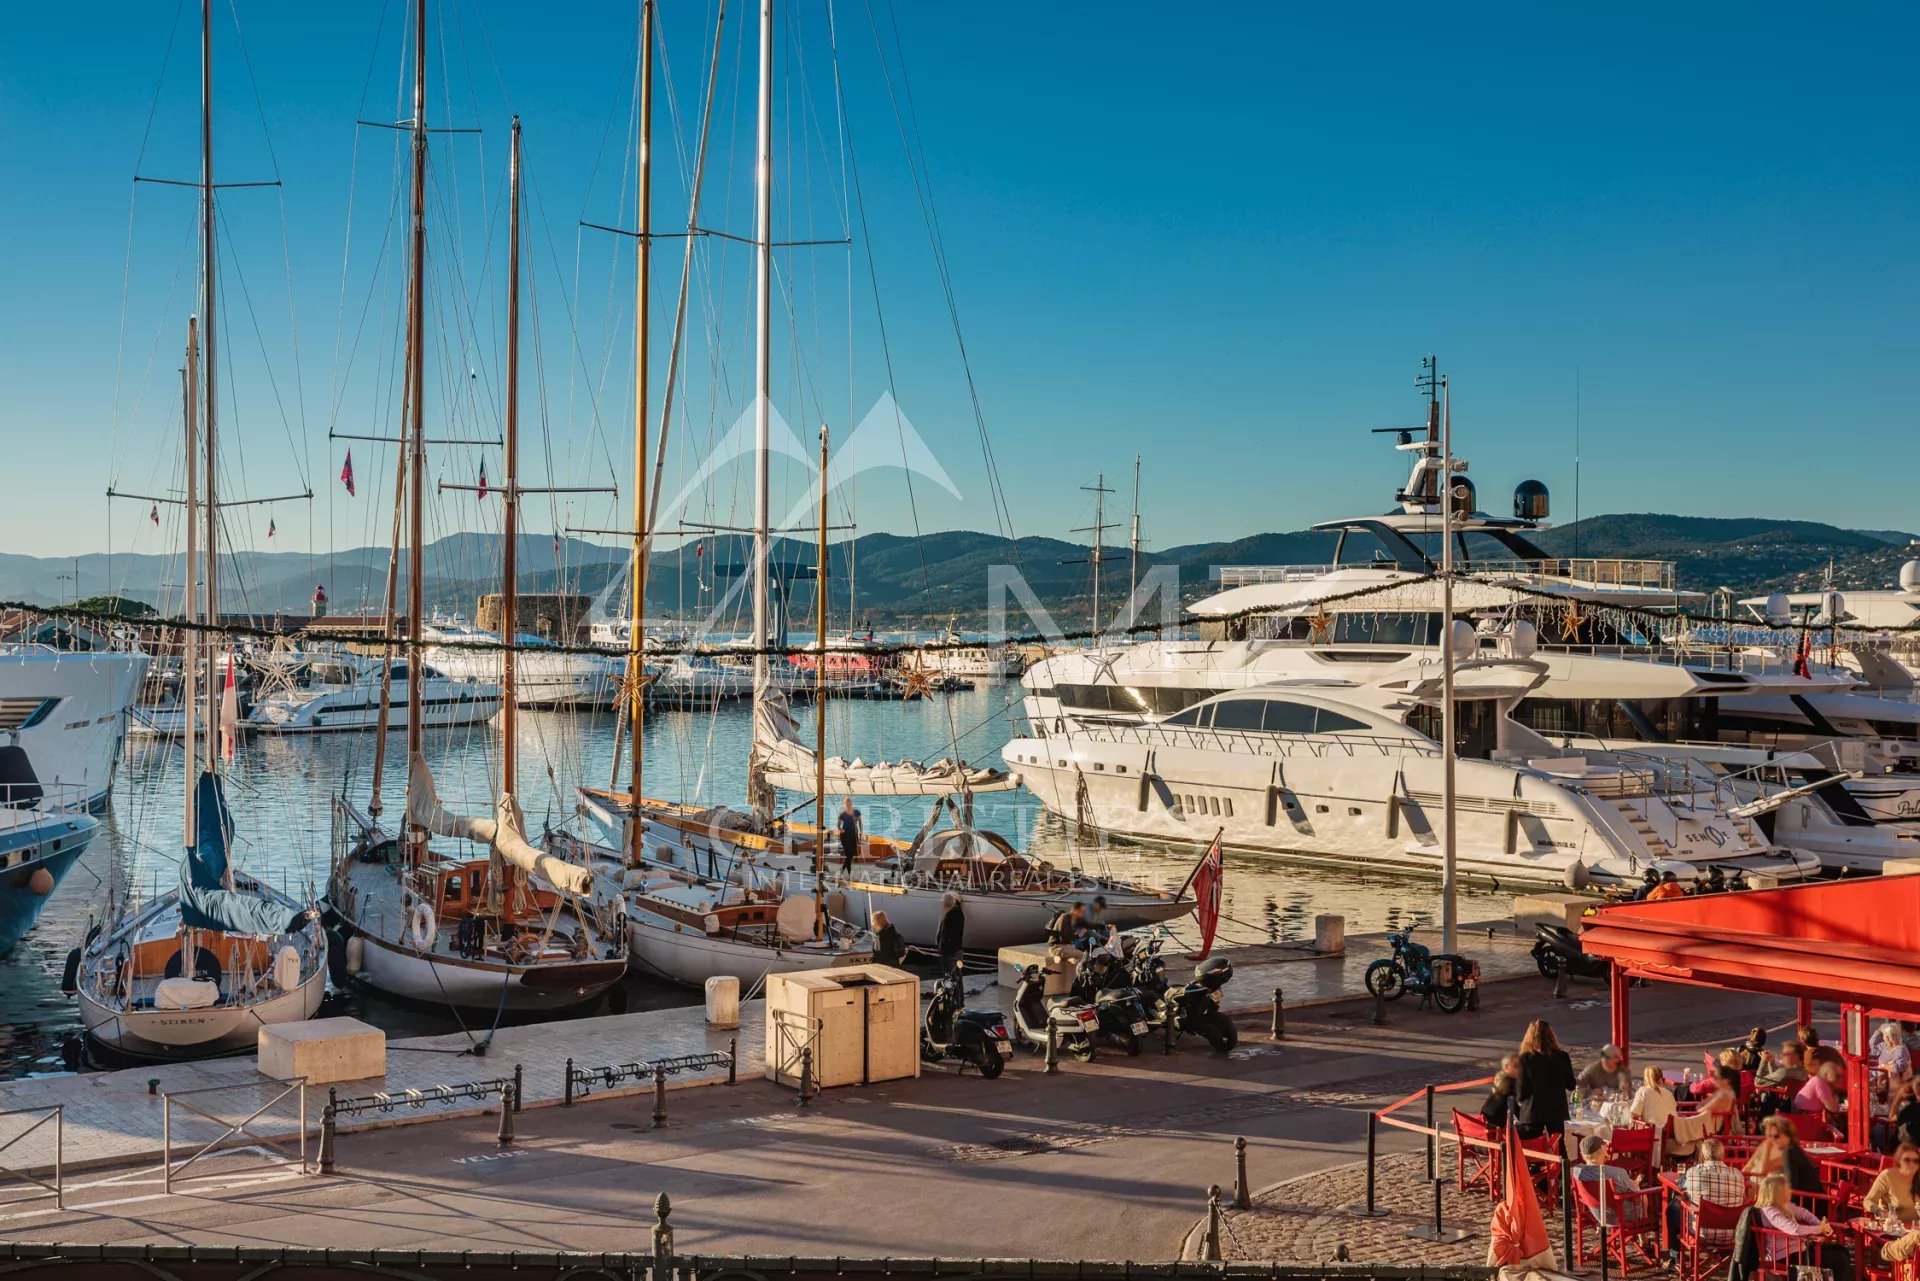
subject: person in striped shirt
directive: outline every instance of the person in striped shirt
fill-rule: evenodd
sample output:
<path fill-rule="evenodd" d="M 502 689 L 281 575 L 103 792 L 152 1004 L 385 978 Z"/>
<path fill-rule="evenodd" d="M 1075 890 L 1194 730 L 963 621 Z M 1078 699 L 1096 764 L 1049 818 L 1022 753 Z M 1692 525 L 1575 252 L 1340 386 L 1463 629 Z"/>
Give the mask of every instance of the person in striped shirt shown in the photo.
<path fill-rule="evenodd" d="M 1687 1198 L 1696 1205 L 1709 1202 L 1723 1207 L 1740 1208 L 1746 1204 L 1748 1197 L 1748 1185 L 1744 1174 L 1725 1162 L 1725 1147 L 1719 1138 L 1708 1138 L 1701 1141 L 1698 1160 L 1682 1175 L 1681 1186 Z M 1701 1240 L 1715 1244 L 1729 1244 L 1732 1239 L 1731 1229 L 1702 1229 Z"/>

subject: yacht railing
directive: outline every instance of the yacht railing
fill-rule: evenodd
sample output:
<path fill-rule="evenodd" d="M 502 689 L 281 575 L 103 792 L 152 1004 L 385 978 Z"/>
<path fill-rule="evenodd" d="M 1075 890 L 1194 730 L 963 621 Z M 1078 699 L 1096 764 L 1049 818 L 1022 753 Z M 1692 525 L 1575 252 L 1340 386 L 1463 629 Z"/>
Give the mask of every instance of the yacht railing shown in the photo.
<path fill-rule="evenodd" d="M 1426 740 L 1335 733 L 1303 735 L 1164 725 L 1130 725 L 1110 723 L 1078 725 L 1071 731 L 1058 732 L 1053 737 L 1091 741 L 1194 748 L 1267 757 L 1293 755 L 1304 748 L 1318 758 L 1340 753 L 1355 758 L 1369 752 L 1383 756 L 1414 755 L 1436 757 L 1442 753 L 1439 745 Z"/>
<path fill-rule="evenodd" d="M 1672 562 L 1638 559 L 1584 557 L 1531 560 L 1467 560 L 1458 567 L 1462 575 L 1521 575 L 1531 578 L 1603 586 L 1623 586 L 1671 592 L 1674 588 L 1675 568 Z M 1397 564 L 1356 562 L 1344 565 L 1219 566 L 1216 570 L 1222 589 L 1258 584 L 1309 581 L 1343 569 L 1396 569 Z"/>

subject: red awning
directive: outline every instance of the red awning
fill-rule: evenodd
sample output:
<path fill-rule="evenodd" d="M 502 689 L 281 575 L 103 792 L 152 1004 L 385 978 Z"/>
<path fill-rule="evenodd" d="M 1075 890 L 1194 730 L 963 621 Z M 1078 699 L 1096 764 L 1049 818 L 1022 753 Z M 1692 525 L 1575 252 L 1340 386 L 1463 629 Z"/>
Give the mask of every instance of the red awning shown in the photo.
<path fill-rule="evenodd" d="M 1588 953 L 1609 959 L 1632 973 L 1735 990 L 1855 1003 L 1884 1014 L 1920 1020 L 1920 875 L 1846 880 L 1777 889 L 1716 894 L 1607 906 L 1586 919 L 1581 942 Z"/>

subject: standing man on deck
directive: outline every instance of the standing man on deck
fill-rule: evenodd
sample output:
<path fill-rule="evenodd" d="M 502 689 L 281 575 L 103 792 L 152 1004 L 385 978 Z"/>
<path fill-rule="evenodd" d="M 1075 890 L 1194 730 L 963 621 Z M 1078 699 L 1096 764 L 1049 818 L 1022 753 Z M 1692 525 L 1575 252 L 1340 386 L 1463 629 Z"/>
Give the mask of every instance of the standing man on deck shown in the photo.
<path fill-rule="evenodd" d="M 863 843 L 862 820 L 849 795 L 843 799 L 843 808 L 838 820 L 838 831 L 842 854 L 842 876 L 851 876 L 857 854 Z"/>

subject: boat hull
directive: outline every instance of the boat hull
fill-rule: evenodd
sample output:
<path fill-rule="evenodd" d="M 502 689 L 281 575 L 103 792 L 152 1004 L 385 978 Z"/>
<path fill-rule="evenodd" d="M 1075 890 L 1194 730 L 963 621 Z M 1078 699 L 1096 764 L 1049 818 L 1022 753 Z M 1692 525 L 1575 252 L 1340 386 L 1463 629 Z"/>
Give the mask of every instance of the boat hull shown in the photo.
<path fill-rule="evenodd" d="M 26 750 L 40 782 L 52 793 L 58 788 L 64 805 L 97 809 L 106 803 L 127 734 L 129 717 L 146 678 L 150 660 L 146 653 L 61 651 L 32 646 L 16 646 L 0 650 L 0 707 L 15 715 L 13 723 L 4 727 L 17 733 L 16 743 Z M 52 704 L 36 716 L 36 704 Z"/>
<path fill-rule="evenodd" d="M 699 988 L 711 977 L 736 977 L 745 991 L 769 974 L 864 964 L 872 959 L 869 950 L 819 950 L 802 947 L 770 948 L 717 939 L 688 929 L 630 919 L 628 927 L 629 964 L 636 972 Z"/>
<path fill-rule="evenodd" d="M 595 1001 L 623 977 L 627 967 L 625 960 L 596 960 L 525 967 L 427 954 L 375 937 L 344 922 L 344 930 L 363 939 L 362 967 L 355 979 L 382 993 L 408 1001 L 482 1011 L 545 1012 L 562 1010 Z"/>
<path fill-rule="evenodd" d="M 42 820 L 21 822 L 18 830 L 0 837 L 0 957 L 5 956 L 36 923 L 58 886 L 98 832 L 98 822 L 82 815 L 53 814 L 30 816 Z"/>
<path fill-rule="evenodd" d="M 1149 899 L 1093 886 L 1070 891 L 1030 895 L 986 895 L 963 892 L 958 894 L 964 916 L 963 947 L 969 951 L 988 951 L 1044 941 L 1049 923 L 1075 902 L 1089 904 L 1097 894 L 1108 899 L 1104 920 L 1122 929 L 1168 921 L 1194 910 L 1192 899 Z M 934 947 L 946 890 L 895 885 L 856 879 L 833 883 L 833 889 L 845 895 L 848 918 L 865 924 L 876 910 L 884 912 L 906 942 L 919 947 Z"/>
<path fill-rule="evenodd" d="M 118 1053 L 153 1060 L 185 1060 L 254 1050 L 261 1027 L 310 1019 L 317 1013 L 325 994 L 325 974 L 322 968 L 306 979 L 299 988 L 256 1004 L 211 1010 L 118 1010 L 109 1008 L 83 991 L 77 999 L 87 1033 L 97 1042 Z"/>

